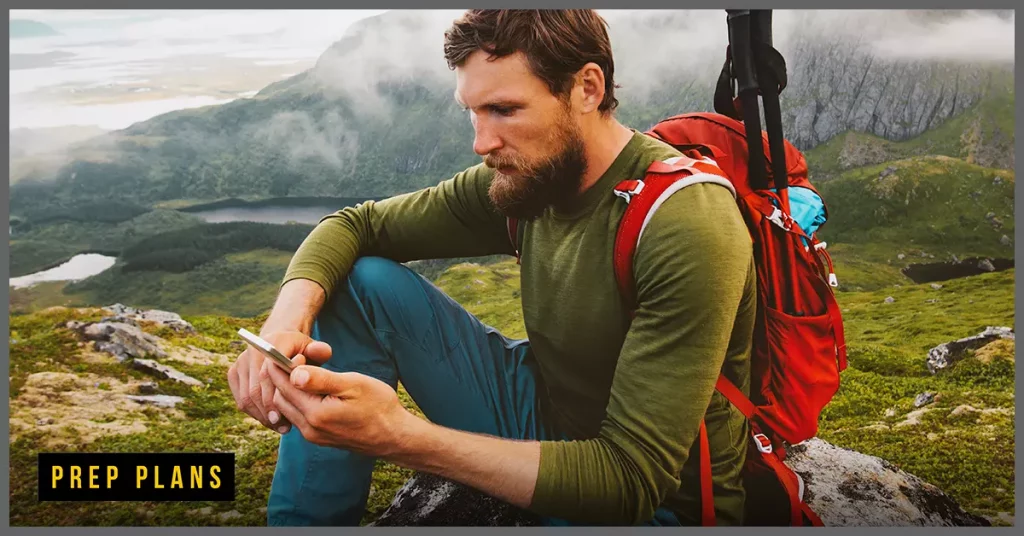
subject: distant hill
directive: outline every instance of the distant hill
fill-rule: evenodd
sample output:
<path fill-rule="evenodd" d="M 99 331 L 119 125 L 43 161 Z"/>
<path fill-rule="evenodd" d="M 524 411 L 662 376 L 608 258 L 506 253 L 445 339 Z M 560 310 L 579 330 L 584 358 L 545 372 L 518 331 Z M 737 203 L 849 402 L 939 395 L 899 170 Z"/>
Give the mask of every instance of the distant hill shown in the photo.
<path fill-rule="evenodd" d="M 48 25 L 37 21 L 21 19 L 13 19 L 9 21 L 9 35 L 11 39 L 29 38 L 62 35 Z"/>

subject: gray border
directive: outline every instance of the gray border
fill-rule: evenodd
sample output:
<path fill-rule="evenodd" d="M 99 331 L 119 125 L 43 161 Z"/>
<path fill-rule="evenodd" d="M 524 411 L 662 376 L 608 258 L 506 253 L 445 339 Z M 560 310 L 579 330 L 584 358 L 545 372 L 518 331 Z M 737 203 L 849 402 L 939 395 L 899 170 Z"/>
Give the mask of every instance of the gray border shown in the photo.
<path fill-rule="evenodd" d="M 486 0 L 467 2 L 399 0 L 390 2 L 346 0 L 340 3 L 327 0 L 314 0 L 302 2 L 289 2 L 288 8 L 348 9 L 359 8 L 379 9 L 384 8 L 407 9 L 483 7 L 508 7 L 513 2 L 517 7 L 532 8 L 572 7 L 579 8 L 677 9 L 684 8 L 723 9 L 727 7 L 765 7 L 763 2 L 731 0 L 726 7 L 722 2 L 686 0 L 671 2 L 664 0 L 638 0 L 538 1 L 518 0 L 514 2 Z M 139 2 L 128 0 L 106 0 L 83 2 L 63 0 L 55 2 L 45 2 L 47 9 L 106 9 L 139 8 L 145 5 L 158 9 L 276 9 L 284 6 L 267 0 L 241 1 L 179 0 L 172 2 L 161 0 L 146 0 Z M 863 0 L 847 4 L 848 8 L 861 9 L 926 8 L 955 9 L 969 6 L 975 9 L 1013 9 L 1017 2 L 1009 0 L 961 0 L 957 2 L 949 0 L 917 0 L 897 2 L 882 0 Z M 581 534 L 620 534 L 642 530 L 646 533 L 650 528 L 613 528 L 568 528 L 563 531 Z M 821 9 L 823 4 L 809 0 L 776 0 L 771 7 L 778 9 Z M 523 529 L 496 528 L 480 529 L 474 528 L 438 527 L 411 529 L 434 534 L 455 530 L 483 530 L 491 532 Z M 205 528 L 166 527 L 162 528 L 146 528 L 147 532 L 182 534 L 215 529 Z M 139 527 L 77 528 L 66 529 L 94 534 L 140 530 Z M 892 528 L 873 529 L 879 533 L 908 531 L 932 535 L 938 528 Z M 13 527 L 19 533 L 37 532 L 50 533 L 64 532 L 57 528 L 41 528 Z M 10 8 L 43 9 L 38 1 L 15 1 Z M 1016 489 L 1020 483 L 1020 445 L 1015 441 Z M 788 528 L 750 528 L 761 533 L 786 534 L 793 530 Z M 9 465 L 4 467 L 1 487 L 9 497 Z M 0 506 L 5 525 L 10 528 L 10 501 Z M 4 246 L 2 271 L 9 277 L 9 246 Z M 227 530 L 242 534 L 255 529 L 251 527 L 223 527 L 215 530 Z M 318 528 L 309 530 L 324 534 L 338 534 L 338 528 Z M 1019 191 L 1015 191 L 1015 217 L 1020 214 Z M 395 533 L 402 528 L 360 528 Z M 5 439 L 0 448 L 9 460 L 9 443 Z M 1021 154 L 1024 144 L 1018 137 L 1015 147 L 1016 154 Z M 1016 109 L 1017 125 L 1022 122 L 1022 110 L 1018 103 Z M 288 535 L 288 529 L 256 528 Z M 9 400 L 9 384 L 1 384 L 0 389 Z M 9 347 L 5 347 L 2 357 L 4 363 L 9 363 Z M 745 530 L 741 528 L 719 528 L 718 530 L 732 533 Z M 3 405 L 3 414 L 9 422 L 9 405 Z M 851 528 L 829 527 L 826 531 L 855 530 Z M 531 530 L 553 533 L 557 529 L 535 528 Z M 9 199 L 9 181 L 1 187 Z M 0 208 L 4 214 L 9 213 L 9 201 Z M 1015 299 L 1021 299 L 1020 287 L 1015 286 Z M 9 316 L 4 319 L 5 332 L 9 333 Z M 9 304 L 9 289 L 4 287 L 3 294 Z M 1021 244 L 1015 240 L 1015 254 L 1021 251 Z M 1020 329 L 1021 320 L 1015 316 L 1015 329 Z M 1021 77 L 1018 71 L 1014 84 L 1019 86 Z M 9 427 L 4 427 L 3 436 L 9 438 Z M 1020 428 L 1021 418 L 1017 414 L 1016 427 Z M 1020 377 L 1015 388 L 1020 391 Z M 1015 54 L 1022 49 L 1017 43 Z"/>

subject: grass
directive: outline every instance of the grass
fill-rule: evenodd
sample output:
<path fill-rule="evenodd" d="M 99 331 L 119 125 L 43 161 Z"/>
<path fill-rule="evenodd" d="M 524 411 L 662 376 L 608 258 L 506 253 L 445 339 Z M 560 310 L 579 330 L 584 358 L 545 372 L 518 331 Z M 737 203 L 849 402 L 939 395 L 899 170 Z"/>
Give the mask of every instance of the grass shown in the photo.
<path fill-rule="evenodd" d="M 851 366 L 844 374 L 840 391 L 822 415 L 819 437 L 838 445 L 881 457 L 941 488 L 971 512 L 988 515 L 1014 511 L 1013 363 L 1007 359 L 967 360 L 933 377 L 924 367 L 927 350 L 938 343 L 975 334 L 989 325 L 1014 325 L 1013 270 L 945 282 L 937 291 L 929 285 L 907 285 L 868 292 L 841 292 L 839 298 L 844 314 Z M 35 453 L 41 448 L 42 434 L 25 434 L 11 445 L 11 525 L 205 525 L 265 525 L 265 506 L 276 461 L 277 435 L 255 425 L 236 410 L 225 380 L 226 367 L 190 365 L 174 361 L 174 367 L 208 383 L 202 388 L 189 388 L 158 379 L 162 393 L 185 396 L 184 420 L 160 421 L 155 414 L 146 417 L 148 432 L 104 437 L 79 448 L 90 451 L 225 451 L 237 454 L 237 499 L 226 503 L 40 503 L 35 500 Z M 11 347 L 12 399 L 28 374 L 42 369 L 151 379 L 122 365 L 100 365 L 81 362 L 73 333 L 59 326 L 72 319 L 93 320 L 102 317 L 101 310 L 54 310 L 12 316 Z M 451 267 L 436 283 L 485 322 L 514 338 L 525 335 L 518 305 L 518 268 L 512 260 L 485 266 L 462 264 Z M 191 345 L 234 357 L 234 333 L 240 327 L 257 328 L 265 317 L 185 316 L 200 332 L 191 336 L 164 329 L 147 328 L 178 347 Z M 364 523 L 382 513 L 411 471 L 378 461 Z M 912 409 L 915 396 L 926 391 L 939 394 L 916 426 L 896 426 Z M 952 411 L 965 404 L 989 413 L 965 412 L 955 415 Z M 403 389 L 399 393 L 406 407 L 419 411 Z M 241 516 L 223 521 L 217 515 L 236 510 Z M 211 515 L 188 511 L 211 507 Z M 885 303 L 884 298 L 891 295 L 896 302 Z"/>

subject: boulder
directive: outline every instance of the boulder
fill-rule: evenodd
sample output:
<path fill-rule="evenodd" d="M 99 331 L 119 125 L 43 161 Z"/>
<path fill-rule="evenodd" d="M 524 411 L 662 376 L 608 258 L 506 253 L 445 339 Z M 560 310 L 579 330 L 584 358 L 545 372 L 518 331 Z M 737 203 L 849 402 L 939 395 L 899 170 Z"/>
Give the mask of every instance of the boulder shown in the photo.
<path fill-rule="evenodd" d="M 146 373 L 159 377 L 169 379 L 192 386 L 204 386 L 202 382 L 183 373 L 167 365 L 157 363 L 156 361 L 144 359 L 135 359 L 131 362 L 133 367 Z"/>
<path fill-rule="evenodd" d="M 136 325 L 141 321 L 153 323 L 160 326 L 167 326 L 179 332 L 195 334 L 196 330 L 190 323 L 184 320 L 176 313 L 154 309 L 150 310 L 141 310 L 126 306 L 119 303 L 103 308 L 115 315 L 103 321 L 113 321 Z"/>
<path fill-rule="evenodd" d="M 177 404 L 185 401 L 185 399 L 179 396 L 161 395 L 140 396 L 136 395 L 126 395 L 127 398 L 141 404 L 148 404 L 163 408 L 174 408 Z"/>
<path fill-rule="evenodd" d="M 957 503 L 937 488 L 879 458 L 838 447 L 816 438 L 791 447 L 785 462 L 805 481 L 804 499 L 827 526 L 990 526 L 989 520 L 965 512 Z M 416 473 L 398 492 L 389 508 L 371 526 L 528 526 L 539 524 L 537 516 L 476 491 L 471 488 L 431 474 Z"/>
<path fill-rule="evenodd" d="M 120 322 L 104 322 L 92 323 L 68 322 L 67 327 L 81 333 L 86 340 L 94 341 L 97 350 L 110 353 L 122 361 L 131 358 L 157 357 L 164 358 L 167 354 L 159 347 L 160 339 L 143 331 L 136 326 Z"/>
<path fill-rule="evenodd" d="M 964 357 L 968 351 L 980 348 L 998 339 L 1004 339 L 1015 340 L 1015 335 L 1012 328 L 1006 327 L 995 327 L 989 326 L 980 334 L 941 344 L 930 350 L 927 356 L 927 367 L 930 373 L 934 374 L 940 370 L 947 368 Z"/>

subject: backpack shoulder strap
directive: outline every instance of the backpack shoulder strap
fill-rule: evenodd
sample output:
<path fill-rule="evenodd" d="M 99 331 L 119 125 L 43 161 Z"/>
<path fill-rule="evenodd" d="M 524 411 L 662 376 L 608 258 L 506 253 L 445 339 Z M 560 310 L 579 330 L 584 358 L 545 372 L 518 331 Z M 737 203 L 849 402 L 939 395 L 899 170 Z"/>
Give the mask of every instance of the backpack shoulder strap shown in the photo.
<path fill-rule="evenodd" d="M 521 264 L 521 229 L 517 218 L 507 218 L 507 231 L 510 242 L 514 249 L 514 253 L 517 260 L 517 264 Z"/>
<path fill-rule="evenodd" d="M 613 261 L 617 285 L 626 304 L 631 310 L 636 307 L 635 284 L 633 273 L 633 259 L 638 244 L 646 227 L 659 207 L 673 194 L 691 185 L 701 183 L 716 183 L 728 188 L 736 196 L 736 190 L 731 181 L 712 159 L 703 157 L 699 160 L 684 156 L 661 161 L 656 161 L 649 166 L 643 179 L 624 180 L 615 187 L 614 194 L 626 200 L 627 208 L 620 222 L 615 240 Z"/>

